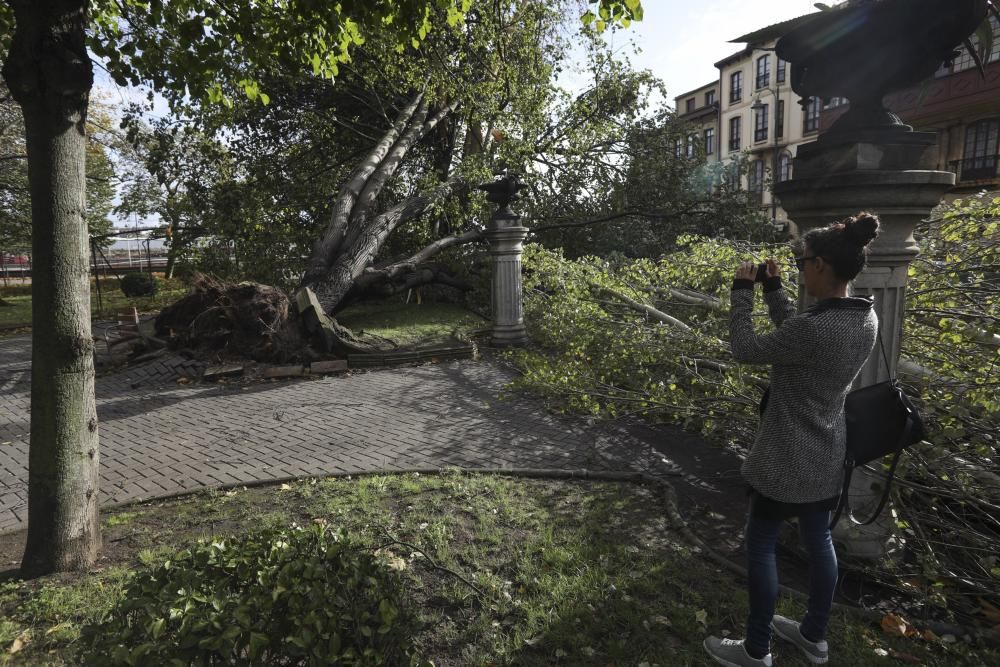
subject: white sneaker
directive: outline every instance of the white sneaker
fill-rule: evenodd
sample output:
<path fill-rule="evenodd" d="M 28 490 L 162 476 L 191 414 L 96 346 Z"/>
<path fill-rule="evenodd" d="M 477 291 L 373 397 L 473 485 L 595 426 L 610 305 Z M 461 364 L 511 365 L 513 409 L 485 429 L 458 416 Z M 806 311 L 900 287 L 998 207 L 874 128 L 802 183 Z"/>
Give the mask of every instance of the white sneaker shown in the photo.
<path fill-rule="evenodd" d="M 824 664 L 828 662 L 828 643 L 824 640 L 817 642 L 811 642 L 802 635 L 800 629 L 800 623 L 776 614 L 772 620 L 771 626 L 776 635 L 798 647 L 809 661 L 813 664 Z"/>
<path fill-rule="evenodd" d="M 722 639 L 712 636 L 703 641 L 703 645 L 708 654 L 719 663 L 728 667 L 772 667 L 772 657 L 770 653 L 760 659 L 754 658 L 747 653 L 743 640 L 733 639 Z"/>

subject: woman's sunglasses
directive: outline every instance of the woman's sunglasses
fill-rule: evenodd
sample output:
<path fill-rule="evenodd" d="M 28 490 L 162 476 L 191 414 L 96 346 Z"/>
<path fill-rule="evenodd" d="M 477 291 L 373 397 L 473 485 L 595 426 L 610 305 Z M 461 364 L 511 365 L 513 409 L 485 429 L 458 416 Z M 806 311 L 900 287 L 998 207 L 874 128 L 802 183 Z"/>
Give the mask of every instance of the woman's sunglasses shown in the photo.
<path fill-rule="evenodd" d="M 803 271 L 808 260 L 818 259 L 820 256 L 806 256 L 808 257 L 795 258 L 795 265 L 799 271 Z"/>

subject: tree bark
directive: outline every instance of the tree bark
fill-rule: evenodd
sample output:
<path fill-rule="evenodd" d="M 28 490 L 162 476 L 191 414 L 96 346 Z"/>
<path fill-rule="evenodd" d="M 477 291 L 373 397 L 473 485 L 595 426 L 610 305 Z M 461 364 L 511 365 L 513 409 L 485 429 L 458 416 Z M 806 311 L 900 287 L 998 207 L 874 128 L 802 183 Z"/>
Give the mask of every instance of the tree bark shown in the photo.
<path fill-rule="evenodd" d="M 91 335 L 87 226 L 84 219 L 85 187 L 85 123 L 92 78 L 91 64 L 85 46 L 86 0 L 20 0 L 11 3 L 15 9 L 16 29 L 3 75 L 23 112 L 26 129 L 32 211 L 33 280 L 31 420 L 28 497 L 28 534 L 21 572 L 29 576 L 93 566 L 101 543 L 98 516 L 98 436 L 94 386 L 93 340 Z"/>
<path fill-rule="evenodd" d="M 327 313 L 335 312 L 356 281 L 371 264 L 387 238 L 399 225 L 422 214 L 435 202 L 451 193 L 462 181 L 456 177 L 429 191 L 420 193 L 409 198 L 375 217 L 362 233 L 338 257 L 323 280 L 311 285 L 321 305 Z"/>
<path fill-rule="evenodd" d="M 334 204 L 331 220 L 323 237 L 314 247 L 313 254 L 301 285 L 312 288 L 326 313 L 331 314 L 338 310 L 364 270 L 371 265 L 388 236 L 401 224 L 422 214 L 432 203 L 452 192 L 461 181 L 454 177 L 428 191 L 414 195 L 378 215 L 370 216 L 369 211 L 386 184 L 396 173 L 411 148 L 459 106 L 453 102 L 439 109 L 431 116 L 429 105 L 421 93 L 401 112 L 393 126 L 366 157 L 340 191 Z"/>
<path fill-rule="evenodd" d="M 382 163 L 386 155 L 409 124 L 413 116 L 423 103 L 423 93 L 420 93 L 401 111 L 392 127 L 366 157 L 342 187 L 334 203 L 324 235 L 314 246 L 309 265 L 302 282 L 302 286 L 308 286 L 324 278 L 347 232 L 355 204 L 370 177 Z"/>

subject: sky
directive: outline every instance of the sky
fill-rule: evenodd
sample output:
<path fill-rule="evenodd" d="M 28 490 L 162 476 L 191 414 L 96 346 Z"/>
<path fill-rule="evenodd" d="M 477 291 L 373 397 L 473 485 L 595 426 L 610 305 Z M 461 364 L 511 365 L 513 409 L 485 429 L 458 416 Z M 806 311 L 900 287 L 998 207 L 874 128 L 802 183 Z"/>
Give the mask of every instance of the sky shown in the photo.
<path fill-rule="evenodd" d="M 729 44 L 730 40 L 769 25 L 817 11 L 812 0 L 643 0 L 645 18 L 627 31 L 619 32 L 614 39 L 622 41 L 629 32 L 642 52 L 632 59 L 634 67 L 648 69 L 665 82 L 671 107 L 675 97 L 718 79 L 719 72 L 713 64 L 742 48 L 743 44 Z"/>

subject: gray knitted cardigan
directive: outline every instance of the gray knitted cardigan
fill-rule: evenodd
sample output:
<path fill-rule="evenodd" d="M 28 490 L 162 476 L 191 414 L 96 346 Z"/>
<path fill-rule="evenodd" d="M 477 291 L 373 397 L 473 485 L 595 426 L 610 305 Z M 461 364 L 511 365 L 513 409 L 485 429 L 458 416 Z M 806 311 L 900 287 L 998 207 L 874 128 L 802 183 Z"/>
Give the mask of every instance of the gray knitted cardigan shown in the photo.
<path fill-rule="evenodd" d="M 755 334 L 751 318 L 754 296 L 753 282 L 736 280 L 731 295 L 730 342 L 734 358 L 739 362 L 771 364 L 770 395 L 751 451 L 741 468 L 742 475 L 751 486 L 767 498 L 788 503 L 805 503 L 829 499 L 838 495 L 841 490 L 846 431 L 844 403 L 851 386 L 875 346 L 878 323 L 871 300 L 863 298 L 832 298 L 820 302 L 800 314 L 795 314 L 795 308 L 777 279 L 770 279 L 764 297 L 776 330 L 764 335 Z"/>

